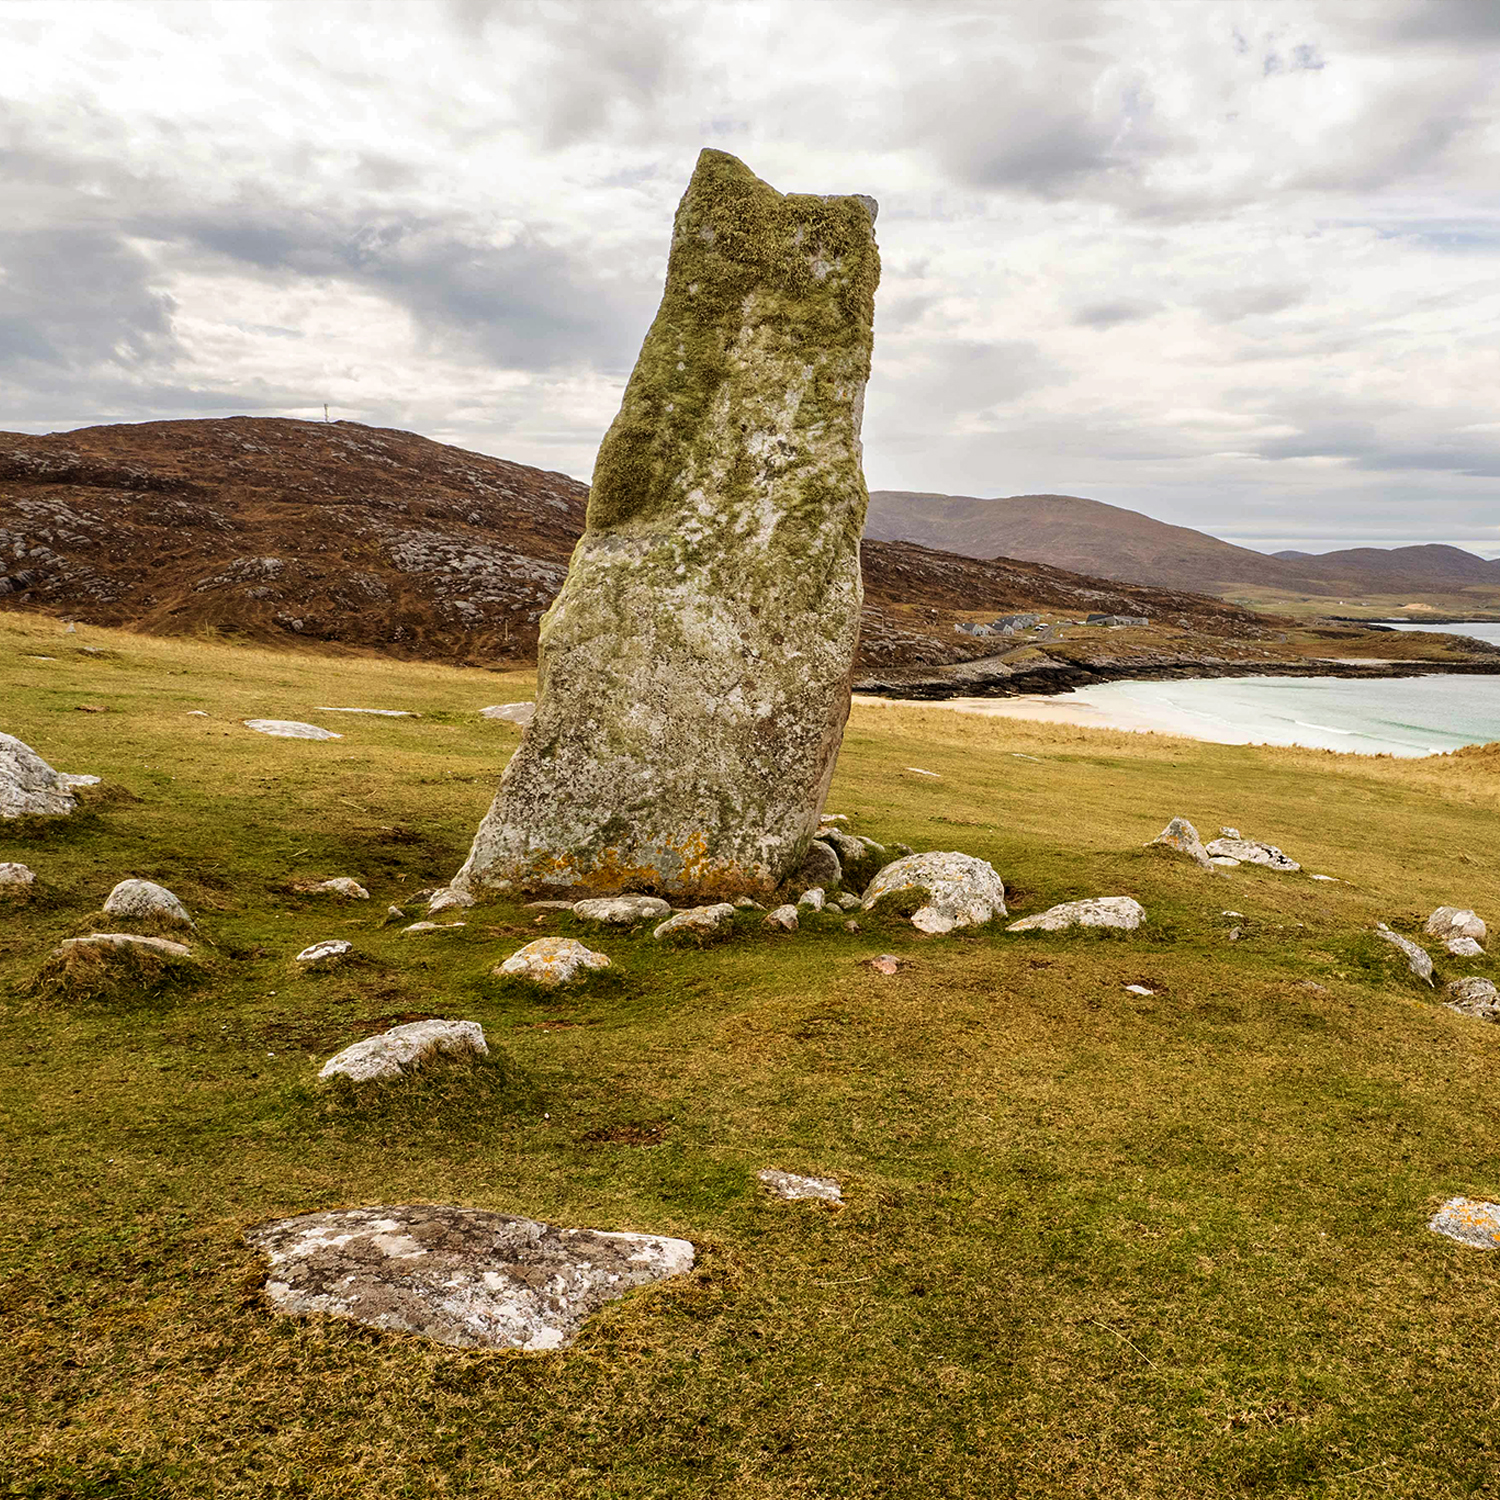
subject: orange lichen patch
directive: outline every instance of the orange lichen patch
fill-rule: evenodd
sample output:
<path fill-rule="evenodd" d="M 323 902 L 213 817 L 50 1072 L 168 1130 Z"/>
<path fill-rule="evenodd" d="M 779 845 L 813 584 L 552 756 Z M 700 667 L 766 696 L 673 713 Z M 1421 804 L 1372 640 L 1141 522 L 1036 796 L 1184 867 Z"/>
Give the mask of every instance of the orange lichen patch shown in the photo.
<path fill-rule="evenodd" d="M 697 833 L 680 845 L 664 839 L 659 862 L 643 863 L 637 850 L 633 858 L 618 844 L 594 854 L 550 852 L 536 854 L 523 863 L 492 867 L 482 872 L 481 882 L 492 886 L 506 880 L 521 891 L 578 891 L 593 894 L 632 893 L 727 897 L 770 894 L 777 882 L 768 869 L 748 869 L 737 863 L 710 856 L 708 835 Z"/>
<path fill-rule="evenodd" d="M 1432 1230 L 1473 1248 L 1486 1249 L 1500 1248 L 1500 1204 L 1459 1196 L 1446 1201 L 1428 1223 Z"/>

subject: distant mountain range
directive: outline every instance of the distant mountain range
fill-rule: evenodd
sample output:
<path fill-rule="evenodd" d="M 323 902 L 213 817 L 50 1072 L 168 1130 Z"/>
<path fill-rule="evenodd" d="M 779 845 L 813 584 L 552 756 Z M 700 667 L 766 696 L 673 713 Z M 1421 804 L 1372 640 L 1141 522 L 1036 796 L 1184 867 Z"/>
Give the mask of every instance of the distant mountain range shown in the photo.
<path fill-rule="evenodd" d="M 865 535 L 875 540 L 904 540 L 976 558 L 1006 556 L 1126 582 L 1224 595 L 1246 592 L 1356 600 L 1368 595 L 1452 595 L 1464 592 L 1486 608 L 1500 602 L 1500 565 L 1452 546 L 1430 545 L 1390 549 L 1358 548 L 1317 555 L 1288 551 L 1270 555 L 1228 543 L 1192 528 L 1170 525 L 1139 513 L 1082 497 L 1042 494 L 991 499 L 889 490 L 872 492 Z"/>

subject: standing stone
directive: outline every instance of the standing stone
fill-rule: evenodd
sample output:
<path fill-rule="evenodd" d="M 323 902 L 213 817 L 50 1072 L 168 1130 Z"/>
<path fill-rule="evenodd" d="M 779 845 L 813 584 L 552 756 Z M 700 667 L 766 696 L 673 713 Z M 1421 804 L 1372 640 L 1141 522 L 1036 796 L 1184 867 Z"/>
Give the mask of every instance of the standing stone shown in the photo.
<path fill-rule="evenodd" d="M 721 896 L 770 893 L 800 865 L 815 831 L 846 721 L 862 600 L 858 545 L 868 499 L 861 467 L 860 425 L 872 346 L 873 296 L 879 274 L 872 199 L 779 194 L 727 153 L 704 150 L 676 215 L 663 300 L 596 463 L 587 521 L 565 583 L 540 630 L 537 711 L 457 879 L 465 885 Z"/>

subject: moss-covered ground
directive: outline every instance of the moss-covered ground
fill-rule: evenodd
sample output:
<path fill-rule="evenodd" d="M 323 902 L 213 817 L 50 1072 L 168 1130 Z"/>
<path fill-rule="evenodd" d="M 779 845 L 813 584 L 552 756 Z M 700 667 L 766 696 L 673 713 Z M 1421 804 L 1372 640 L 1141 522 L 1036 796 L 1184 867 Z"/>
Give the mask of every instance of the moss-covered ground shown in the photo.
<path fill-rule="evenodd" d="M 1425 1219 L 1450 1194 L 1500 1198 L 1499 1029 L 1449 1013 L 1369 931 L 1377 917 L 1408 928 L 1441 901 L 1500 917 L 1500 754 L 1486 750 L 1415 763 L 1205 745 L 894 707 L 856 711 L 830 801 L 859 832 L 991 858 L 1023 913 L 1080 894 L 1135 894 L 1150 914 L 1137 936 L 1012 936 L 996 930 L 926 941 L 899 923 L 816 918 L 790 937 L 745 928 L 717 946 L 660 952 L 645 931 L 597 938 L 615 966 L 577 995 L 540 998 L 488 972 L 532 935 L 583 933 L 574 920 L 495 902 L 452 933 L 401 938 L 385 908 L 455 871 L 517 734 L 476 710 L 530 692 L 523 677 L 148 639 L 10 617 L 0 624 L 3 724 L 62 769 L 104 776 L 74 819 L 0 829 L 0 856 L 33 866 L 38 887 L 0 908 L 0 1308 L 0 1493 L 29 1497 L 454 1496 L 557 1497 L 1462 1496 L 1500 1489 L 1500 1258 L 1431 1235 Z M 276 1317 L 263 1306 L 247 1226 L 323 1206 L 451 1201 L 576 1225 L 682 1234 L 700 1247 L 695 1273 L 615 1303 L 569 1351 L 545 1355 L 462 1352 L 337 1321 Z M 44 958 L 126 874 L 162 880 L 199 916 L 207 973 L 120 994 L 32 990 Z M 482 1021 L 494 1058 L 362 1096 L 317 1087 L 314 1070 L 334 1049 L 396 1021 L 433 1013 Z M 1216 877 L 1141 845 L 1175 813 L 1269 839 L 1344 885 L 1245 869 Z M 771 1202 L 752 1176 L 763 1165 L 841 1178 L 844 1208 Z M 312 719 L 347 736 L 324 744 L 262 738 L 237 723 L 255 715 Z M 293 953 L 333 935 L 352 938 L 359 960 L 322 975 L 294 973 Z M 298 893 L 295 882 L 347 873 L 371 888 L 369 906 Z M 416 720 L 323 716 L 318 704 L 414 708 Z M 862 962 L 885 950 L 905 960 L 889 979 Z"/>

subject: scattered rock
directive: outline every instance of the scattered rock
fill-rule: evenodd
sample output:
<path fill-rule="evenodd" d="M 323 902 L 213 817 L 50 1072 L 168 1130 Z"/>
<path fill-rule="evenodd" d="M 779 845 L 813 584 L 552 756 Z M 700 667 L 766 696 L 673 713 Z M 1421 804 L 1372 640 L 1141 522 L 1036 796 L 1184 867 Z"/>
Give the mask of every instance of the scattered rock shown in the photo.
<path fill-rule="evenodd" d="M 1384 922 L 1377 924 L 1376 932 L 1383 939 L 1399 949 L 1407 959 L 1408 965 L 1414 975 L 1429 984 L 1433 985 L 1433 963 L 1431 957 L 1413 941 L 1391 930 Z"/>
<path fill-rule="evenodd" d="M 685 935 L 707 935 L 720 931 L 733 917 L 735 909 L 730 903 L 716 903 L 695 907 L 678 913 L 654 929 L 653 936 L 658 941 Z"/>
<path fill-rule="evenodd" d="M 297 963 L 312 964 L 321 963 L 341 958 L 352 952 L 353 945 L 349 940 L 331 939 L 313 944 L 298 953 L 295 959 Z"/>
<path fill-rule="evenodd" d="M 1500 1248 L 1500 1204 L 1459 1196 L 1447 1200 L 1428 1222 L 1431 1230 L 1472 1248 L 1487 1250 Z"/>
<path fill-rule="evenodd" d="M 1486 925 L 1473 910 L 1440 905 L 1428 918 L 1424 926 L 1424 932 L 1445 942 L 1457 938 L 1469 938 L 1482 947 L 1487 937 Z"/>
<path fill-rule="evenodd" d="M 610 959 L 603 954 L 591 950 L 575 939 L 551 937 L 536 940 L 527 944 L 502 962 L 495 972 L 525 978 L 545 988 L 552 988 L 572 982 L 583 971 L 610 967 Z"/>
<path fill-rule="evenodd" d="M 419 717 L 412 711 L 371 708 L 318 706 L 316 711 L 346 714 L 391 717 Z"/>
<path fill-rule="evenodd" d="M 847 823 L 849 820 L 848 815 L 833 813 L 824 813 L 820 815 L 820 825 L 828 825 L 840 823 Z"/>
<path fill-rule="evenodd" d="M 830 828 L 819 836 L 838 854 L 844 883 L 858 890 L 864 890 L 875 876 L 892 858 L 891 851 L 873 839 Z"/>
<path fill-rule="evenodd" d="M 385 922 L 388 923 L 400 920 L 405 920 L 406 916 L 406 912 L 398 906 L 390 905 L 386 915 Z"/>
<path fill-rule="evenodd" d="M 126 879 L 115 886 L 104 902 L 103 910 L 110 915 L 139 921 L 152 920 L 193 929 L 195 925 L 189 914 L 175 894 L 159 884 L 139 879 Z"/>
<path fill-rule="evenodd" d="M 897 973 L 900 961 L 895 955 L 887 954 L 882 954 L 868 960 L 868 964 L 875 972 L 889 976 Z"/>
<path fill-rule="evenodd" d="M 955 851 L 906 855 L 880 870 L 866 892 L 863 907 L 867 912 L 887 903 L 904 907 L 916 905 L 910 920 L 920 931 L 936 936 L 960 927 L 980 925 L 1006 913 L 1003 881 L 988 862 Z"/>
<path fill-rule="evenodd" d="M 849 920 L 843 923 L 844 930 L 852 934 L 857 934 L 863 929 L 857 921 Z"/>
<path fill-rule="evenodd" d="M 16 862 L 2 862 L 0 866 L 0 886 L 24 887 L 32 884 L 36 878 L 34 872 L 24 864 Z"/>
<path fill-rule="evenodd" d="M 764 1169 L 757 1172 L 757 1179 L 767 1187 L 775 1197 L 788 1201 L 818 1201 L 842 1204 L 841 1186 L 836 1180 L 802 1176 L 773 1169 Z"/>
<path fill-rule="evenodd" d="M 427 920 L 420 920 L 402 929 L 401 935 L 421 934 L 429 932 L 457 930 L 466 926 L 465 922 L 453 922 L 442 924 Z"/>
<path fill-rule="evenodd" d="M 816 887 L 827 889 L 835 887 L 843 880 L 843 871 L 839 857 L 830 843 L 823 838 L 815 838 L 810 844 L 806 855 L 789 883 L 795 886 Z"/>
<path fill-rule="evenodd" d="M 1143 985 L 1132 983 L 1124 985 L 1124 989 L 1128 992 L 1141 997 L 1152 997 L 1157 993 L 1152 989 Z"/>
<path fill-rule="evenodd" d="M 482 717 L 509 723 L 524 728 L 531 724 L 535 715 L 536 703 L 529 701 L 488 706 L 479 711 Z"/>
<path fill-rule="evenodd" d="M 773 909 L 764 919 L 762 925 L 768 928 L 773 928 L 791 932 L 797 931 L 799 926 L 797 906 L 786 904 Z"/>
<path fill-rule="evenodd" d="M 573 913 L 584 920 L 613 925 L 628 925 L 648 920 L 657 921 L 669 915 L 671 908 L 670 903 L 660 898 L 646 895 L 628 894 L 614 897 L 592 898 L 579 901 L 572 906 Z"/>
<path fill-rule="evenodd" d="M 815 912 L 823 910 L 825 903 L 825 895 L 822 889 L 815 887 L 803 892 L 797 902 L 798 907 L 805 907 Z"/>
<path fill-rule="evenodd" d="M 537 900 L 524 903 L 525 909 L 547 911 L 573 911 L 577 903 L 570 900 Z"/>
<path fill-rule="evenodd" d="M 187 711 L 187 716 L 191 716 L 212 717 L 208 712 L 200 710 L 193 710 L 191 711 Z"/>
<path fill-rule="evenodd" d="M 0 818 L 11 819 L 26 816 L 67 816 L 78 805 L 71 791 L 78 786 L 98 783 L 99 778 L 67 775 L 56 771 L 25 743 L 11 735 L 0 733 Z"/>
<path fill-rule="evenodd" d="M 341 1075 L 357 1082 L 393 1079 L 440 1056 L 489 1055 L 482 1028 L 478 1022 L 428 1019 L 400 1025 L 347 1047 L 326 1062 L 318 1075 L 321 1080 Z"/>
<path fill-rule="evenodd" d="M 1448 938 L 1444 945 L 1446 950 L 1450 955 L 1458 957 L 1474 957 L 1483 956 L 1485 950 L 1474 938 L 1466 936 Z"/>
<path fill-rule="evenodd" d="M 1138 928 L 1145 916 L 1144 908 L 1132 897 L 1113 896 L 1080 900 L 1055 906 L 1046 911 L 1009 924 L 1006 930 L 1010 932 L 1039 931 L 1058 931 L 1077 926 L 1110 928 L 1132 931 Z"/>
<path fill-rule="evenodd" d="M 434 892 L 427 902 L 427 909 L 430 915 L 434 915 L 442 911 L 452 909 L 464 909 L 472 907 L 476 904 L 475 898 L 465 890 L 448 887 L 443 887 Z"/>
<path fill-rule="evenodd" d="M 1236 840 L 1240 840 L 1242 837 L 1241 832 L 1236 828 L 1221 824 L 1220 835 L 1225 838 Z"/>
<path fill-rule="evenodd" d="M 677 213 L 662 304 L 595 463 L 587 523 L 560 594 L 542 620 L 537 715 L 510 764 L 459 880 L 613 890 L 649 875 L 664 894 L 699 900 L 721 894 L 769 894 L 792 874 L 806 848 L 842 737 L 861 615 L 859 537 L 867 501 L 859 445 L 878 265 L 870 207 L 856 197 L 777 193 L 728 154 L 704 150 Z"/>
<path fill-rule="evenodd" d="M 1261 842 L 1234 837 L 1225 836 L 1212 841 L 1205 847 L 1210 856 L 1222 856 L 1288 873 L 1300 870 L 1301 866 L 1287 856 L 1277 847 Z"/>
<path fill-rule="evenodd" d="M 858 909 L 863 904 L 860 897 L 850 892 L 843 892 L 835 897 L 834 901 L 838 908 L 844 911 L 850 911 Z"/>
<path fill-rule="evenodd" d="M 93 933 L 83 936 L 64 940 L 54 952 L 56 956 L 80 949 L 101 948 L 120 950 L 136 949 L 175 959 L 184 959 L 192 957 L 192 950 L 188 945 L 168 939 L 128 933 Z"/>
<path fill-rule="evenodd" d="M 1213 863 L 1194 825 L 1182 817 L 1173 817 L 1163 832 L 1148 843 L 1145 847 L 1163 846 L 1188 857 L 1205 869 L 1211 868 Z"/>
<path fill-rule="evenodd" d="M 268 736 L 313 740 L 338 740 L 344 736 L 315 725 L 300 722 L 271 719 L 253 719 L 242 721 L 246 727 Z"/>
<path fill-rule="evenodd" d="M 83 712 L 93 714 L 107 713 L 109 710 L 107 706 L 91 704 L 80 704 L 75 706 L 75 711 Z"/>
<path fill-rule="evenodd" d="M 1314 881 L 1332 883 L 1341 883 L 1334 877 L 1324 874 L 1311 874 L 1309 878 Z"/>
<path fill-rule="evenodd" d="M 760 903 L 746 896 L 741 896 L 736 899 L 733 904 L 738 910 L 763 910 L 767 909 Z"/>
<path fill-rule="evenodd" d="M 1447 1008 L 1461 1014 L 1492 1022 L 1500 1023 L 1500 994 L 1491 980 L 1476 976 L 1471 976 L 1451 982 L 1445 987 Z"/>
<path fill-rule="evenodd" d="M 565 1348 L 591 1313 L 636 1287 L 684 1273 L 693 1267 L 694 1247 L 687 1241 L 662 1236 L 557 1228 L 528 1219 L 453 1206 L 398 1205 L 311 1214 L 262 1226 L 246 1234 L 247 1243 L 268 1255 L 267 1301 L 283 1313 L 327 1313 L 386 1330 L 413 1332 L 451 1347 L 538 1350 Z"/>
<path fill-rule="evenodd" d="M 335 877 L 315 884 L 311 889 L 315 893 L 327 893 L 336 894 L 349 899 L 364 900 L 370 899 L 369 891 L 351 877 Z"/>
<path fill-rule="evenodd" d="M 941 779 L 939 773 L 935 773 L 924 769 L 910 766 L 905 769 L 911 773 L 935 779 Z"/>

